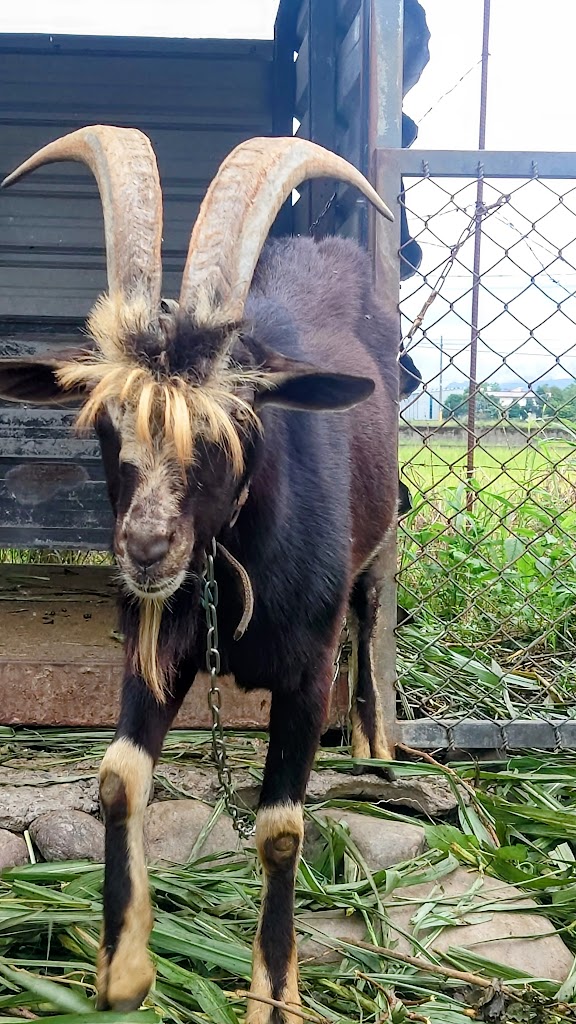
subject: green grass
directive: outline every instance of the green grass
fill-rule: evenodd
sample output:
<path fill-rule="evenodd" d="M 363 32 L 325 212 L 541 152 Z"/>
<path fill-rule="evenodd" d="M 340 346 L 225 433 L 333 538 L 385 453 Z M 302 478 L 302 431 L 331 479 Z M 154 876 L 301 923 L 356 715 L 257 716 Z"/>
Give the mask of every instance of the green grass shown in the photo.
<path fill-rule="evenodd" d="M 92 551 L 40 549 L 0 548 L 0 563 L 17 564 L 41 564 L 64 565 L 113 565 L 113 556 L 107 552 Z"/>
<path fill-rule="evenodd" d="M 423 856 L 372 875 L 346 831 L 337 821 L 327 826 L 313 861 L 301 863 L 296 886 L 297 913 L 328 909 L 363 914 L 371 943 L 390 952 L 380 954 L 332 940 L 341 957 L 334 965 L 303 964 L 301 972 L 302 1005 L 308 1019 L 347 1024 L 430 1020 L 431 1024 L 464 1024 L 476 1015 L 470 1006 L 477 998 L 466 986 L 409 965 L 395 955 L 388 927 L 388 907 L 394 889 L 427 881 L 434 887 L 458 863 L 516 885 L 536 900 L 536 911 L 550 918 L 569 946 L 576 951 L 576 866 L 572 849 L 576 836 L 576 758 L 565 754 L 558 757 L 516 757 L 503 765 L 457 766 L 456 771 L 425 764 L 398 763 L 399 778 L 446 776 L 461 797 L 461 780 L 477 788 L 472 804 L 460 799 L 451 823 L 427 823 L 429 850 Z M 64 1024 L 154 1022 L 213 1024 L 242 1024 L 245 1011 L 243 992 L 249 983 L 251 945 L 256 928 L 261 881 L 256 855 L 243 860 L 230 857 L 219 865 L 209 859 L 182 867 L 153 869 L 150 874 L 156 921 L 151 944 L 157 970 L 156 984 L 141 1012 L 121 1014 L 94 1013 L 94 962 L 102 911 L 102 867 L 86 864 L 37 864 L 5 872 L 0 881 L 0 1024 L 12 1024 L 36 1017 Z M 502 1020 L 554 1024 L 576 1020 L 573 987 L 544 978 L 531 978 L 453 946 L 444 957 L 433 952 L 437 921 L 456 924 L 467 919 L 468 894 L 444 904 L 438 886 L 426 902 L 415 900 L 413 914 L 420 928 L 414 952 L 421 961 L 468 971 L 487 979 L 500 976 L 507 986 Z M 2 730 L 0 764 L 28 763 L 42 754 L 42 764 L 57 766 L 65 756 L 80 763 L 100 752 L 109 734 L 52 730 L 40 732 Z M 166 758 L 193 764 L 209 758 L 207 734 L 176 732 L 169 741 Z M 233 762 L 260 773 L 261 753 L 257 739 L 246 734 L 228 737 Z M 359 767 L 341 750 L 323 750 L 317 765 L 348 774 Z M 383 807 L 340 801 L 334 805 L 385 819 L 408 819 Z"/>
<path fill-rule="evenodd" d="M 428 447 L 403 446 L 400 455 L 402 475 L 412 493 L 413 508 L 400 527 L 399 603 L 414 615 L 413 630 L 399 630 L 401 696 L 408 717 L 430 714 L 450 716 L 527 717 L 553 714 L 575 715 L 574 682 L 576 639 L 576 509 L 576 449 L 565 442 L 541 442 L 519 449 L 496 447 L 476 451 L 474 476 L 467 488 L 465 481 L 465 453 L 462 446 L 441 445 L 435 438 Z"/>
<path fill-rule="evenodd" d="M 535 441 L 524 446 L 480 445 L 474 453 L 474 480 L 477 491 L 486 488 L 511 498 L 521 498 L 528 490 L 544 487 L 554 495 L 562 493 L 567 485 L 576 486 L 576 445 L 566 441 Z M 440 491 L 456 486 L 466 478 L 466 451 L 464 445 L 445 444 L 439 437 L 434 436 L 425 444 L 400 444 L 399 459 L 403 477 L 410 488 L 436 499 L 441 496 Z"/>

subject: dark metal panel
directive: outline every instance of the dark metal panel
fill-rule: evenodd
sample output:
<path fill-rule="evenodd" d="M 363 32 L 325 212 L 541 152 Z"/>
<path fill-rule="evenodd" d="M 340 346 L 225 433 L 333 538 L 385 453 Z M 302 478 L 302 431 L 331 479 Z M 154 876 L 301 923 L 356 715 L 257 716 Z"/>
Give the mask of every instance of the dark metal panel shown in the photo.
<path fill-rule="evenodd" d="M 309 68 L 310 136 L 313 141 L 330 149 L 335 149 L 336 134 L 335 81 L 336 39 L 336 13 L 333 0 L 317 0 L 309 5 L 308 34 L 310 51 Z M 303 191 L 303 200 L 308 202 L 309 225 L 313 225 L 324 209 L 334 191 L 334 183 L 324 180 L 316 180 L 306 185 Z M 322 218 L 321 223 L 313 229 L 314 237 L 322 237 L 333 233 L 335 226 L 334 212 L 331 208 Z"/>
<path fill-rule="evenodd" d="M 292 136 L 295 105 L 296 73 L 296 63 L 294 57 L 297 50 L 296 28 L 290 10 L 285 6 L 281 6 L 278 12 L 275 27 L 273 73 L 273 135 L 278 136 Z M 284 204 L 276 218 L 275 229 L 279 235 L 291 234 L 293 230 L 292 202 L 290 197 Z"/>
<path fill-rule="evenodd" d="M 308 31 L 298 46 L 297 57 L 295 64 L 295 83 L 294 116 L 300 120 L 304 114 L 309 112 L 310 100 L 309 86 L 310 84 L 310 39 Z"/>
<path fill-rule="evenodd" d="M 576 748 L 576 722 L 552 717 L 549 721 L 521 719 L 492 721 L 467 719 L 459 721 L 423 719 L 412 721 L 398 721 L 396 725 L 398 741 L 416 749 L 453 751 L 462 750 L 551 750 Z"/>
<path fill-rule="evenodd" d="M 79 437 L 74 432 L 75 409 L 52 409 L 0 404 L 0 546 L 43 547 L 59 547 L 107 549 L 110 544 L 112 521 L 98 444 L 95 436 Z M 82 338 L 77 322 L 33 323 L 4 321 L 0 326 L 0 356 L 42 355 L 56 348 L 77 347 Z"/>
<path fill-rule="evenodd" d="M 337 87 L 336 100 L 338 113 L 341 118 L 346 117 L 347 121 L 352 115 L 357 121 L 359 112 L 361 71 L 363 50 L 362 23 L 362 13 L 359 9 L 338 49 L 337 58 Z"/>
<path fill-rule="evenodd" d="M 352 22 L 358 14 L 364 0 L 336 0 L 338 28 L 340 35 L 343 36 L 347 33 Z"/>

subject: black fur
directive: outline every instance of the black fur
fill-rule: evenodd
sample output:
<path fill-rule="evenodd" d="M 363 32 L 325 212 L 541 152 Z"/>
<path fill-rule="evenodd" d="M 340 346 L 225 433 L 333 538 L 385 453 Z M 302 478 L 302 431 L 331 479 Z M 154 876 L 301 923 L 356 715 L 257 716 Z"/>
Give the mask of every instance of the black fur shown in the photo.
<path fill-rule="evenodd" d="M 267 871 L 267 890 L 264 902 L 260 935 L 260 948 L 268 969 L 272 991 L 272 998 L 281 1000 L 286 981 L 287 968 L 294 944 L 293 923 L 293 894 L 295 871 L 295 856 L 289 864 Z M 282 1018 L 279 1014 L 277 1020 L 281 1022 Z"/>
<path fill-rule="evenodd" d="M 104 923 L 104 946 L 107 956 L 111 959 L 116 949 L 123 926 L 125 914 L 131 898 L 131 884 L 129 870 L 129 855 L 127 837 L 127 820 L 128 810 L 125 789 L 118 779 L 117 793 L 114 799 L 106 803 L 104 813 L 106 826 L 105 841 L 105 869 L 103 899 L 107 910 Z"/>

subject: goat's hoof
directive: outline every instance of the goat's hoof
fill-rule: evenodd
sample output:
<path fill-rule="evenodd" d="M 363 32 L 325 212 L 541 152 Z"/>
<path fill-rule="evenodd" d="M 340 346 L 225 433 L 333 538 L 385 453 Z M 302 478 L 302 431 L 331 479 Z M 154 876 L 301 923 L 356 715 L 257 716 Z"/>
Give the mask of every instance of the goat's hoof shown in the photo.
<path fill-rule="evenodd" d="M 378 775 L 387 781 L 392 783 L 397 781 L 397 776 L 393 768 L 388 766 L 378 765 L 373 768 L 374 773 Z"/>
<path fill-rule="evenodd" d="M 397 778 L 396 774 L 391 766 L 385 765 L 373 764 L 367 765 L 353 765 L 351 774 L 354 776 L 361 776 L 365 774 L 371 774 L 390 782 L 395 782 Z"/>
<path fill-rule="evenodd" d="M 128 1012 L 137 1010 L 146 998 L 154 980 L 154 969 L 147 953 L 142 956 L 135 956 L 129 961 L 119 962 L 121 958 L 114 956 L 111 960 L 101 951 L 99 961 L 97 988 L 97 1009 L 104 1011 Z"/>

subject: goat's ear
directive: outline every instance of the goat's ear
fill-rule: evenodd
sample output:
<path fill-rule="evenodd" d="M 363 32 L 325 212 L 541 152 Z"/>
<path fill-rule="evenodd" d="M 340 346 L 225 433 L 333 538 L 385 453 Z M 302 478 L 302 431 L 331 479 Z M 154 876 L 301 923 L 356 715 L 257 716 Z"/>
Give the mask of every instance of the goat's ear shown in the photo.
<path fill-rule="evenodd" d="M 321 370 L 306 363 L 289 359 L 275 352 L 268 353 L 264 366 L 266 381 L 256 398 L 256 406 L 271 405 L 287 408 L 316 411 L 349 409 L 369 398 L 373 393 L 375 385 L 371 378 Z"/>
<path fill-rule="evenodd" d="M 0 358 L 0 400 L 38 405 L 68 405 L 77 404 L 84 396 L 84 391 L 79 389 L 64 390 L 57 381 L 56 373 L 65 363 L 73 360 L 79 355 L 77 350 L 46 357 L 33 356 L 16 358 Z"/>

